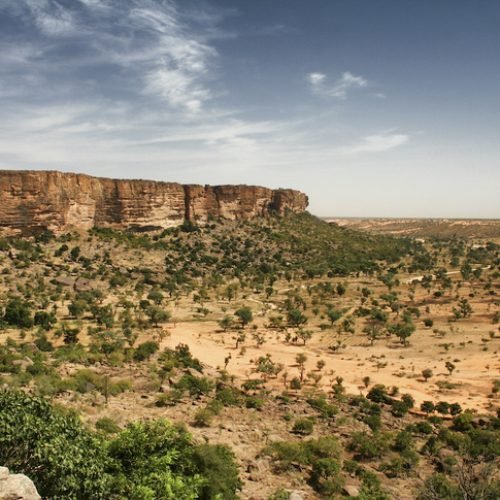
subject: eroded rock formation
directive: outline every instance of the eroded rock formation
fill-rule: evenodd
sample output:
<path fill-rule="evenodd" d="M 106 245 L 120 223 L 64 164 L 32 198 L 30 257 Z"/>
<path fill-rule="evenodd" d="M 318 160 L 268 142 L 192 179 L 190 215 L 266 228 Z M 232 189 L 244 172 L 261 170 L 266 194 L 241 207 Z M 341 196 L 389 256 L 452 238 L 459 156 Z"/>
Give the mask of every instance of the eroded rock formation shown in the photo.
<path fill-rule="evenodd" d="M 73 228 L 89 229 L 95 226 L 129 229 L 140 228 L 165 228 L 180 225 L 186 220 L 202 225 L 211 219 L 223 218 L 233 220 L 248 219 L 273 213 L 282 215 L 288 210 L 298 213 L 304 211 L 308 204 L 307 196 L 299 191 L 284 189 L 273 190 L 261 187 L 240 185 L 216 186 L 186 185 L 175 183 L 140 180 L 118 180 L 92 177 L 87 175 L 49 171 L 0 171 L 0 231 L 14 233 L 30 233 L 46 229 L 57 233 Z"/>

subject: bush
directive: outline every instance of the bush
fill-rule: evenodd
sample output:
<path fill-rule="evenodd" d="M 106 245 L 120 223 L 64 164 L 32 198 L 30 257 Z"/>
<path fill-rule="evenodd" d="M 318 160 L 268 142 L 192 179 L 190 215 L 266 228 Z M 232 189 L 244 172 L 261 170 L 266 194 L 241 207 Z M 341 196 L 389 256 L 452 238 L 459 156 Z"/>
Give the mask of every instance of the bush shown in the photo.
<path fill-rule="evenodd" d="M 200 500 L 210 500 L 218 498 L 230 500 L 237 499 L 236 491 L 240 489 L 242 484 L 239 478 L 238 471 L 233 452 L 227 446 L 203 444 L 195 447 L 192 455 L 192 459 L 194 466 L 198 473 L 202 474 L 205 479 L 200 491 L 199 496 Z"/>
<path fill-rule="evenodd" d="M 216 400 L 221 402 L 225 406 L 236 406 L 240 405 L 241 401 L 241 395 L 239 390 L 233 387 L 223 387 L 218 389 L 216 393 Z"/>
<path fill-rule="evenodd" d="M 33 325 L 33 320 L 31 310 L 29 304 L 23 301 L 19 298 L 15 298 L 10 300 L 7 304 L 3 318 L 6 324 L 23 328 L 31 328 Z"/>
<path fill-rule="evenodd" d="M 292 431 L 293 433 L 301 435 L 309 435 L 313 432 L 314 424 L 312 419 L 308 418 L 301 418 L 296 420 L 293 426 Z"/>
<path fill-rule="evenodd" d="M 375 433 L 371 435 L 361 432 L 357 432 L 352 435 L 352 439 L 349 445 L 349 449 L 355 453 L 356 458 L 363 460 L 368 460 L 376 458 L 381 458 L 387 451 L 389 447 L 387 436 L 381 433 Z"/>
<path fill-rule="evenodd" d="M 313 463 L 310 481 L 315 490 L 326 495 L 340 494 L 344 482 L 340 474 L 341 469 L 337 460 L 330 458 L 321 458 Z"/>
<path fill-rule="evenodd" d="M 175 426 L 164 420 L 157 420 L 143 423 L 136 422 L 128 425 L 109 446 L 109 454 L 113 461 L 113 493 L 120 498 L 127 498 L 137 500 L 149 500 L 165 498 L 194 499 L 198 497 L 198 493 L 203 483 L 203 479 L 189 460 L 193 447 L 189 434 L 181 427 Z"/>
<path fill-rule="evenodd" d="M 200 408 L 194 413 L 193 424 L 196 427 L 210 427 L 212 421 L 215 415 L 215 414 L 211 409 L 207 408 Z"/>
<path fill-rule="evenodd" d="M 119 433 L 121 429 L 119 425 L 112 419 L 108 417 L 102 417 L 96 421 L 95 425 L 96 429 L 106 434 L 114 434 Z"/>
<path fill-rule="evenodd" d="M 147 360 L 154 354 L 159 350 L 159 343 L 152 341 L 147 341 L 140 344 L 135 350 L 133 356 L 134 361 L 141 362 Z"/>
<path fill-rule="evenodd" d="M 2 391 L 0 397 L 0 463 L 14 470 L 27 474 L 34 482 L 41 496 L 49 498 L 106 498 L 110 478 L 106 471 L 109 464 L 104 445 L 96 436 L 85 430 L 78 419 L 73 414 L 63 414 L 56 411 L 43 399 L 32 397 L 20 392 Z"/>
<path fill-rule="evenodd" d="M 43 352 L 50 352 L 54 350 L 53 344 L 50 342 L 45 334 L 42 334 L 35 339 L 34 343 L 39 350 Z"/>

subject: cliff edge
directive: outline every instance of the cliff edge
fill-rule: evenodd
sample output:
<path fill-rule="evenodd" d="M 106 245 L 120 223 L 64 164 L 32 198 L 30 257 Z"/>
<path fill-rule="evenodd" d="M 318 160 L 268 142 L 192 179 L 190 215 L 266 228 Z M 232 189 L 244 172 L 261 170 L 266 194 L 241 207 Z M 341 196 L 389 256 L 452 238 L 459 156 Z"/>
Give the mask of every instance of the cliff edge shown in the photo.
<path fill-rule="evenodd" d="M 126 229 L 160 229 L 180 225 L 186 220 L 200 225 L 211 219 L 239 220 L 274 214 L 284 215 L 286 211 L 303 212 L 308 204 L 308 197 L 299 191 L 284 189 L 274 190 L 262 187 L 239 185 L 204 186 L 142 180 L 120 180 L 94 177 L 82 174 L 66 173 L 55 171 L 20 171 L 0 170 L 0 231 L 9 233 L 26 234 L 47 230 L 59 233 L 72 228 L 90 229 L 96 226 Z"/>

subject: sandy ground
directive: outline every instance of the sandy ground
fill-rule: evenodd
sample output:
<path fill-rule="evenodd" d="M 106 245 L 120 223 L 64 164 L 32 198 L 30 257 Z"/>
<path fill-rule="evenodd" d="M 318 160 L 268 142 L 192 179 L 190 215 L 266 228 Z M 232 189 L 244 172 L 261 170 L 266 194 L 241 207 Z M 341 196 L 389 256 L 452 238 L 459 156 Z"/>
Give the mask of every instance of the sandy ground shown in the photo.
<path fill-rule="evenodd" d="M 370 384 L 383 384 L 389 387 L 397 386 L 400 393 L 410 393 L 419 404 L 425 400 L 459 402 L 463 407 L 484 411 L 492 411 L 499 404 L 499 400 L 491 397 L 492 382 L 500 377 L 500 335 L 490 338 L 489 333 L 497 328 L 480 315 L 481 307 L 486 311 L 486 304 L 474 306 L 476 312 L 472 318 L 453 323 L 448 322 L 450 304 L 432 305 L 430 316 L 434 318 L 434 328 L 447 332 L 444 337 L 437 336 L 419 321 L 417 331 L 411 336 L 408 347 L 402 346 L 396 338 L 381 337 L 372 347 L 364 334 L 338 334 L 335 329 L 322 331 L 316 329 L 312 339 L 305 345 L 288 344 L 285 340 L 285 332 L 278 332 L 265 328 L 267 318 L 263 316 L 263 307 L 256 304 L 254 310 L 259 333 L 264 335 L 266 342 L 258 348 L 252 336 L 255 331 L 248 325 L 244 349 L 234 347 L 236 330 L 223 332 L 215 321 L 181 321 L 168 327 L 170 335 L 164 339 L 163 346 L 174 347 L 180 343 L 188 344 L 193 354 L 209 366 L 223 368 L 226 357 L 231 356 L 227 368 L 228 372 L 242 379 L 260 377 L 255 371 L 255 360 L 270 353 L 274 362 L 283 364 L 284 368 L 277 378 L 268 382 L 268 386 L 284 389 L 283 373 L 288 372 L 288 381 L 300 373 L 294 357 L 299 353 L 306 353 L 306 372 L 313 371 L 322 375 L 319 385 L 327 390 L 334 384 L 337 376 L 341 377 L 348 393 L 366 393 L 362 378 L 370 376 Z M 334 353 L 329 347 L 337 342 L 338 338 L 346 348 Z M 427 367 L 433 371 L 433 375 L 426 383 L 421 374 Z M 455 384 L 453 389 L 439 389 L 438 381 Z M 456 368 L 451 376 L 445 368 L 446 361 L 452 362 Z M 319 372 L 315 365 L 321 358 L 326 366 Z"/>

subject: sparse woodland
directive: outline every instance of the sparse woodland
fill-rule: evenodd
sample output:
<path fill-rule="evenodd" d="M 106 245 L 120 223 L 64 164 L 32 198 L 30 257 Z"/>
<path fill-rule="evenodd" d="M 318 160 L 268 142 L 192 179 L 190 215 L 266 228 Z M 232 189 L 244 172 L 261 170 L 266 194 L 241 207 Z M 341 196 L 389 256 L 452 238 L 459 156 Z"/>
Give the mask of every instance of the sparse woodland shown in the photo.
<path fill-rule="evenodd" d="M 306 214 L 241 222 L 213 221 L 201 228 L 189 224 L 155 233 L 135 233 L 99 228 L 83 233 L 0 239 L 0 464 L 31 476 L 43 498 L 170 499 L 287 499 L 292 490 L 303 492 L 304 498 L 413 499 L 496 499 L 500 497 L 499 459 L 500 443 L 500 298 L 500 247 L 493 241 L 474 241 L 458 237 L 422 241 L 378 235 L 338 227 Z"/>

